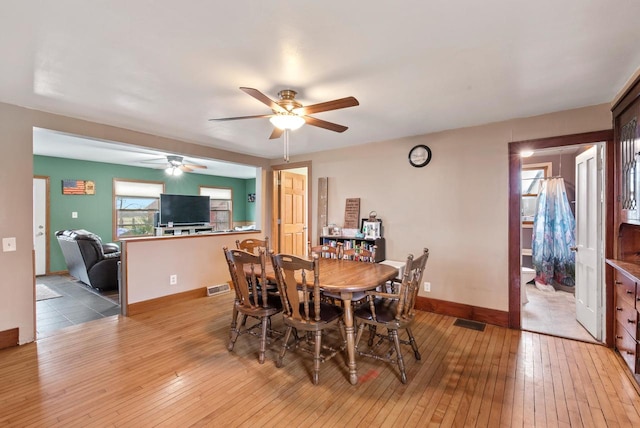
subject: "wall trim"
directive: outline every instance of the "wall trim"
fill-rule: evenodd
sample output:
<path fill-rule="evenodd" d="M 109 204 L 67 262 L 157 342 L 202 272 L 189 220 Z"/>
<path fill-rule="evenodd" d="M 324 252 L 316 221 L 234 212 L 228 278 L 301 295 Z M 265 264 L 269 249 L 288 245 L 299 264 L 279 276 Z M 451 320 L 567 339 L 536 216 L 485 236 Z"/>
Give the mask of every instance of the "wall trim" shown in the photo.
<path fill-rule="evenodd" d="M 207 296 L 207 291 L 205 287 L 195 289 L 144 301 L 128 304 L 125 313 L 129 316 L 145 313 L 153 310 L 163 308 L 170 305 L 194 299 Z"/>
<path fill-rule="evenodd" d="M 8 348 L 11 347 L 18 346 L 19 338 L 19 328 L 14 328 L 0 332 L 0 349 Z"/>
<path fill-rule="evenodd" d="M 416 300 L 416 309 L 429 312 L 486 323 L 503 327 L 509 327 L 509 313 L 505 311 L 478 307 L 470 305 L 434 299 L 418 296 Z"/>

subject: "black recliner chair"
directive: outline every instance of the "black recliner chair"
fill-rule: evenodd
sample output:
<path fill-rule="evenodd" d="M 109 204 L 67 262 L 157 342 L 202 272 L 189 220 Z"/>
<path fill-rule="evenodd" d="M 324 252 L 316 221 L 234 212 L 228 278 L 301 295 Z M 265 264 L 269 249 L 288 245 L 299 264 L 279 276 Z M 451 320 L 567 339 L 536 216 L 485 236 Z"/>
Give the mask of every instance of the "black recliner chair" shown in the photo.
<path fill-rule="evenodd" d="M 63 253 L 70 275 L 90 286 L 99 290 L 112 290 L 118 288 L 118 264 L 121 254 L 118 245 L 114 243 L 103 244 L 100 237 L 85 230 L 61 230 L 55 234 Z"/>

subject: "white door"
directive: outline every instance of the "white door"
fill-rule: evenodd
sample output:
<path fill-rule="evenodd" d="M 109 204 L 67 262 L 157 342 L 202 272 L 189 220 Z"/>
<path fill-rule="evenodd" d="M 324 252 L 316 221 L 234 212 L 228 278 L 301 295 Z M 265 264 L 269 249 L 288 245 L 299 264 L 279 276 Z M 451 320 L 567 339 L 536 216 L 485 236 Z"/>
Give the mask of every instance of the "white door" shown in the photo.
<path fill-rule="evenodd" d="M 35 256 L 35 275 L 45 275 L 47 262 L 46 258 L 47 254 L 46 249 L 47 232 L 46 227 L 46 211 L 47 189 L 47 178 L 33 178 L 33 229 Z"/>
<path fill-rule="evenodd" d="M 589 149 L 576 157 L 576 249 L 576 266 L 575 270 L 576 278 L 575 292 L 576 310 L 576 318 L 595 339 L 601 340 L 601 277 L 599 236 L 601 220 L 601 204 L 602 186 L 600 162 L 597 145 Z"/>

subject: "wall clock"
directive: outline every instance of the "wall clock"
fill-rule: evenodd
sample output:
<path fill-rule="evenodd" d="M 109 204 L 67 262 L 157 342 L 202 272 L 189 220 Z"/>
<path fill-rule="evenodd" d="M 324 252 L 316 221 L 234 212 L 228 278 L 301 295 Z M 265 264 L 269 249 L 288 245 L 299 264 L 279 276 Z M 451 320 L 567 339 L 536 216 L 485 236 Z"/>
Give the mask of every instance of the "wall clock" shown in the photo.
<path fill-rule="evenodd" d="M 430 162 L 432 155 L 431 149 L 425 145 L 415 145 L 409 152 L 408 158 L 411 165 L 415 167 L 424 167 Z"/>

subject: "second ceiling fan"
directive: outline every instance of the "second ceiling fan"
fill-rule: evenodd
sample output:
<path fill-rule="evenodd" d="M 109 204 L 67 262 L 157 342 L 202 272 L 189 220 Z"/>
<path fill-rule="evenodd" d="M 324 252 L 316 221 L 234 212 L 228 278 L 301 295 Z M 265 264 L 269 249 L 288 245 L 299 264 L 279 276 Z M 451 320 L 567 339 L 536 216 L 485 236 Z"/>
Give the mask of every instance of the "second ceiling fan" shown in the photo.
<path fill-rule="evenodd" d="M 278 92 L 279 100 L 275 101 L 271 99 L 257 89 L 245 87 L 240 87 L 241 90 L 271 108 L 273 113 L 269 114 L 222 118 L 209 119 L 213 121 L 223 121 L 258 118 L 269 118 L 275 128 L 269 138 L 272 139 L 279 138 L 285 130 L 296 129 L 305 124 L 307 124 L 337 132 L 342 132 L 347 131 L 348 127 L 309 116 L 311 114 L 351 107 L 360 105 L 357 99 L 352 96 L 307 106 L 304 106 L 295 99 L 296 91 L 289 89 L 285 89 Z"/>

